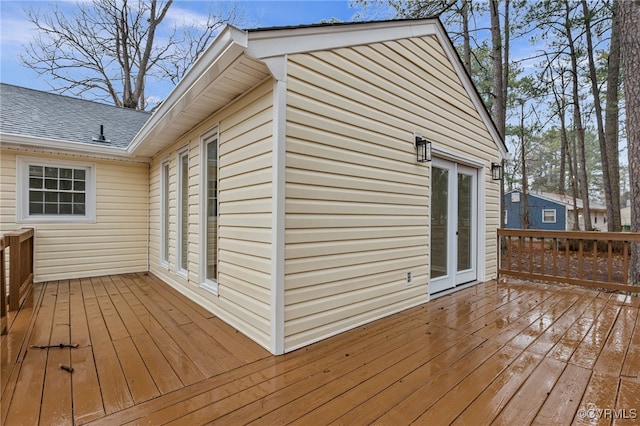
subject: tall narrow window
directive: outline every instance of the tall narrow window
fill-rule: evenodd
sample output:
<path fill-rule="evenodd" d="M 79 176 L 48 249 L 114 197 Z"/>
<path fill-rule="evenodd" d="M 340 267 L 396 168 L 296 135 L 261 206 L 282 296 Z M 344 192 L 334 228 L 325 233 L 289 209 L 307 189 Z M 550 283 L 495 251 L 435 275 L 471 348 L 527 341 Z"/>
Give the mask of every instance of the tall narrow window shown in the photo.
<path fill-rule="evenodd" d="M 189 205 L 188 182 L 189 177 L 188 150 L 179 154 L 178 163 L 178 199 L 179 203 L 178 208 L 178 254 L 177 258 L 178 264 L 178 269 L 181 273 L 186 274 L 188 269 L 188 211 Z"/>
<path fill-rule="evenodd" d="M 217 277 L 218 221 L 218 143 L 217 134 L 204 138 L 202 150 L 204 170 L 202 172 L 204 176 L 203 186 L 205 199 L 202 200 L 204 207 L 204 214 L 201 218 L 202 228 L 202 242 L 205 249 L 201 261 L 203 268 L 201 270 L 204 277 L 203 284 L 215 290 L 215 285 Z"/>
<path fill-rule="evenodd" d="M 160 248 L 161 256 L 161 262 L 166 265 L 168 265 L 169 259 L 169 172 L 170 170 L 169 161 L 162 163 L 161 170 L 161 179 L 160 183 L 161 187 L 161 233 L 161 250 Z"/>

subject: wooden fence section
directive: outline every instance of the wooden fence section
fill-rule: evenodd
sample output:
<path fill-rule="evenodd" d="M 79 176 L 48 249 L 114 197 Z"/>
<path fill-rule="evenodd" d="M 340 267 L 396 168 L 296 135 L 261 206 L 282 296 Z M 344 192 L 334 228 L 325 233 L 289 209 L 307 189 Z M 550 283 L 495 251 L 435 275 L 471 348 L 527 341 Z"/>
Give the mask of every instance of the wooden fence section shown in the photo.
<path fill-rule="evenodd" d="M 625 292 L 640 292 L 640 283 L 628 284 L 631 244 L 640 244 L 640 233 L 619 233 L 572 231 L 557 231 L 510 229 L 499 229 L 497 233 L 500 250 L 498 274 L 523 278 L 565 283 Z"/>
<path fill-rule="evenodd" d="M 6 233 L 1 237 L 0 250 L 0 287 L 2 287 L 1 298 L 2 296 L 0 328 L 2 334 L 6 334 L 7 312 L 7 302 L 9 311 L 13 311 L 18 310 L 27 294 L 33 282 L 34 260 L 34 229 L 30 228 Z M 6 281 L 6 258 L 7 248 L 9 256 L 9 279 L 8 298 L 6 292 L 7 288 Z"/>

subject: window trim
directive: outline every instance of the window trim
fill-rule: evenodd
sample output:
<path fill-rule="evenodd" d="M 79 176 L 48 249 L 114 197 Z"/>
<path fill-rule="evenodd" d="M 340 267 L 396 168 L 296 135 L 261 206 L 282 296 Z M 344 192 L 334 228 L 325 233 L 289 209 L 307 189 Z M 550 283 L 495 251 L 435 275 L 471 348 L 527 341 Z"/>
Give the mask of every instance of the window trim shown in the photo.
<path fill-rule="evenodd" d="M 549 223 L 553 224 L 557 223 L 557 210 L 555 209 L 542 209 L 542 223 Z M 545 213 L 549 213 L 552 212 L 553 214 L 553 220 L 546 220 L 545 217 Z"/>
<path fill-rule="evenodd" d="M 90 162 L 81 162 L 38 157 L 16 156 L 16 223 L 96 223 L 96 163 Z M 29 166 L 32 165 L 47 167 L 65 168 L 65 167 L 85 170 L 85 215 L 53 215 L 49 214 L 35 215 L 29 215 Z"/>
<path fill-rule="evenodd" d="M 176 270 L 178 274 L 184 278 L 188 278 L 188 231 L 187 234 L 187 246 L 186 253 L 183 253 L 183 233 L 184 221 L 186 220 L 188 230 L 188 210 L 189 206 L 188 193 L 188 176 L 187 177 L 187 217 L 185 218 L 183 214 L 183 193 L 182 184 L 183 168 L 182 161 L 185 156 L 187 159 L 187 174 L 188 174 L 189 164 L 189 150 L 187 146 L 181 150 L 177 152 L 176 177 L 176 202 L 177 231 L 176 248 Z M 183 260 L 186 260 L 187 265 L 186 269 L 182 267 Z"/>
<path fill-rule="evenodd" d="M 169 268 L 169 240 L 170 228 L 170 205 L 170 161 L 167 159 L 161 163 L 160 172 L 160 200 L 161 204 L 160 211 L 160 265 L 166 268 Z"/>
<path fill-rule="evenodd" d="M 217 145 L 216 154 L 216 161 L 218 186 L 216 184 L 216 211 L 217 215 L 216 226 L 217 228 L 216 235 L 219 241 L 219 233 L 220 225 L 219 202 L 220 142 L 218 130 L 219 129 L 215 128 L 201 135 L 200 142 L 200 156 L 201 160 L 200 175 L 200 222 L 199 226 L 200 240 L 199 279 L 200 283 L 200 287 L 218 296 L 218 279 L 214 280 L 207 278 L 207 233 L 208 215 L 207 208 L 209 199 L 208 194 L 207 169 L 207 146 L 210 142 L 215 141 Z M 216 254 L 217 272 L 219 272 L 219 244 L 216 244 Z"/>

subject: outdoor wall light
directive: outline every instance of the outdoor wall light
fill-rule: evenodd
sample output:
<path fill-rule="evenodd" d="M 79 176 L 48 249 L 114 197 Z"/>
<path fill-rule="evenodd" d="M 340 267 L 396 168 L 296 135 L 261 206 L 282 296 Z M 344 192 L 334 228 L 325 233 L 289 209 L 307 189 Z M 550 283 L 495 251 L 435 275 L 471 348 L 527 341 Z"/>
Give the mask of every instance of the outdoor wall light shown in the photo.
<path fill-rule="evenodd" d="M 504 174 L 503 172 L 503 168 L 500 164 L 492 162 L 491 165 L 491 169 L 492 179 L 495 180 L 503 180 Z"/>
<path fill-rule="evenodd" d="M 425 139 L 420 136 L 416 135 L 415 138 L 415 144 L 417 151 L 417 161 L 421 163 L 431 161 L 431 142 Z"/>

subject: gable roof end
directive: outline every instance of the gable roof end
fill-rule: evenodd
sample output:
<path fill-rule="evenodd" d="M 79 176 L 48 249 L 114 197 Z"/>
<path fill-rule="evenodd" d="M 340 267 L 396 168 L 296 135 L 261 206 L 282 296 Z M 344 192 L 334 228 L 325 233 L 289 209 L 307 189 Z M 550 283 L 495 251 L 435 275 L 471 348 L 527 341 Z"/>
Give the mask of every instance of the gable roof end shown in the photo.
<path fill-rule="evenodd" d="M 243 30 L 230 26 L 225 27 L 136 136 L 127 150 L 135 156 L 153 156 L 168 144 L 177 140 L 218 110 L 242 95 L 270 76 L 278 77 L 276 70 L 271 72 L 266 64 L 273 64 L 270 59 L 293 54 L 425 36 L 435 36 L 444 50 L 456 73 L 502 156 L 506 156 L 507 149 L 477 91 L 463 66 L 460 58 L 440 21 L 436 18 L 426 19 L 382 21 L 336 24 L 322 24 L 294 27 L 283 27 Z"/>

